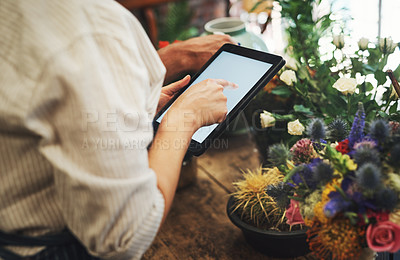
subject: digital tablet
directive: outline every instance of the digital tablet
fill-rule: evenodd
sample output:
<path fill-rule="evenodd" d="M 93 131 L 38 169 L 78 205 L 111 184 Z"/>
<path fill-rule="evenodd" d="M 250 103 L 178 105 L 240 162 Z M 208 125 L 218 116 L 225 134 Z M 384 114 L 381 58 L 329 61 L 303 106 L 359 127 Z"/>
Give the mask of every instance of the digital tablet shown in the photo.
<path fill-rule="evenodd" d="M 273 77 L 282 67 L 285 63 L 282 57 L 275 55 L 231 44 L 225 44 L 219 49 L 191 80 L 189 84 L 180 90 L 160 111 L 155 118 L 153 124 L 156 131 L 163 117 L 175 100 L 185 91 L 193 85 L 207 79 L 223 79 L 235 83 L 239 86 L 237 89 L 226 88 L 222 91 L 227 98 L 227 104 L 228 112 L 225 120 L 220 123 L 202 127 L 194 133 L 189 148 L 190 153 L 197 156 L 205 152 L 208 147 L 212 144 L 213 140 L 221 134 L 232 120 L 248 105 L 251 100 Z"/>

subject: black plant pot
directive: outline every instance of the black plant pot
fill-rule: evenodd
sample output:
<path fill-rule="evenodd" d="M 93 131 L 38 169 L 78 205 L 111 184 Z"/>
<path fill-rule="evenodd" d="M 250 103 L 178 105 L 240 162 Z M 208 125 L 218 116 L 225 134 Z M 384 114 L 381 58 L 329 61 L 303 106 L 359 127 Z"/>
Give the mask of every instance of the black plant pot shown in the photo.
<path fill-rule="evenodd" d="M 286 232 L 262 230 L 246 223 L 242 221 L 240 217 L 236 212 L 232 212 L 234 207 L 234 197 L 232 196 L 228 199 L 227 212 L 228 216 L 233 223 L 234 224 L 241 229 L 246 240 L 252 247 L 264 254 L 272 257 L 285 258 L 304 256 L 310 252 L 307 242 L 306 230 L 301 230 Z"/>

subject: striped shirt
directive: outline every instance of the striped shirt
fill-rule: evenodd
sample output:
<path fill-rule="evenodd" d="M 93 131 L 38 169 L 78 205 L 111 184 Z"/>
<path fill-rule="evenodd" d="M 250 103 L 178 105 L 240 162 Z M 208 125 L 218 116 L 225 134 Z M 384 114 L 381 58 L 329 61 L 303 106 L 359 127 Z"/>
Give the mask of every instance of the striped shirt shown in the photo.
<path fill-rule="evenodd" d="M 0 221 L 0 231 L 34 236 L 49 233 L 55 233 L 68 228 L 93 255 L 105 258 L 138 259 L 150 245 L 159 227 L 164 212 L 164 199 L 157 187 L 156 174 L 149 168 L 147 148 L 153 137 L 151 123 L 158 101 L 165 72 L 165 68 L 138 21 L 126 10 L 113 0 L 71 0 L 65 1 L 43 0 L 0 0 Z M 20 248 L 14 250 L 23 255 L 30 255 L 38 252 L 43 248 Z"/>

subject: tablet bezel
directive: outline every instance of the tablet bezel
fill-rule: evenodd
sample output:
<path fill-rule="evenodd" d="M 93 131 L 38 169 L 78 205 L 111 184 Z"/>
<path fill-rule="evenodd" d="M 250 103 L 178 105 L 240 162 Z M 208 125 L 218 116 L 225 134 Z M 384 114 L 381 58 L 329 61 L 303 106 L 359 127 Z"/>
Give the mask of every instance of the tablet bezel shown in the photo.
<path fill-rule="evenodd" d="M 226 129 L 228 125 L 248 104 L 261 88 L 263 88 L 283 66 L 285 62 L 282 57 L 272 54 L 255 50 L 240 46 L 231 44 L 225 44 L 214 54 L 192 78 L 190 82 L 177 93 L 157 114 L 154 119 L 153 124 L 155 132 L 157 131 L 159 123 L 156 121 L 172 104 L 201 74 L 218 56 L 221 52 L 225 51 L 234 54 L 253 59 L 268 63 L 273 65 L 268 70 L 239 102 L 227 115 L 226 119 L 217 126 L 207 137 L 202 143 L 200 143 L 192 139 L 188 149 L 191 154 L 198 156 L 205 152 L 215 138 L 216 138 Z"/>

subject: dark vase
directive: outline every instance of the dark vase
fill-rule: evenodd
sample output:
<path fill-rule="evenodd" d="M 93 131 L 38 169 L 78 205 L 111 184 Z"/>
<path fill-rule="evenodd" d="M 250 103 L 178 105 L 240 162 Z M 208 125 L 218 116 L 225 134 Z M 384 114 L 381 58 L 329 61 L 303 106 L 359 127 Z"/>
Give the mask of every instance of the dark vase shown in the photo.
<path fill-rule="evenodd" d="M 259 229 L 242 221 L 240 217 L 236 212 L 233 212 L 235 198 L 231 196 L 228 201 L 227 208 L 227 213 L 232 223 L 241 229 L 246 241 L 255 249 L 268 256 L 280 258 L 287 258 L 303 256 L 310 252 L 306 239 L 307 239 L 306 230 L 286 231 L 272 231 Z"/>

